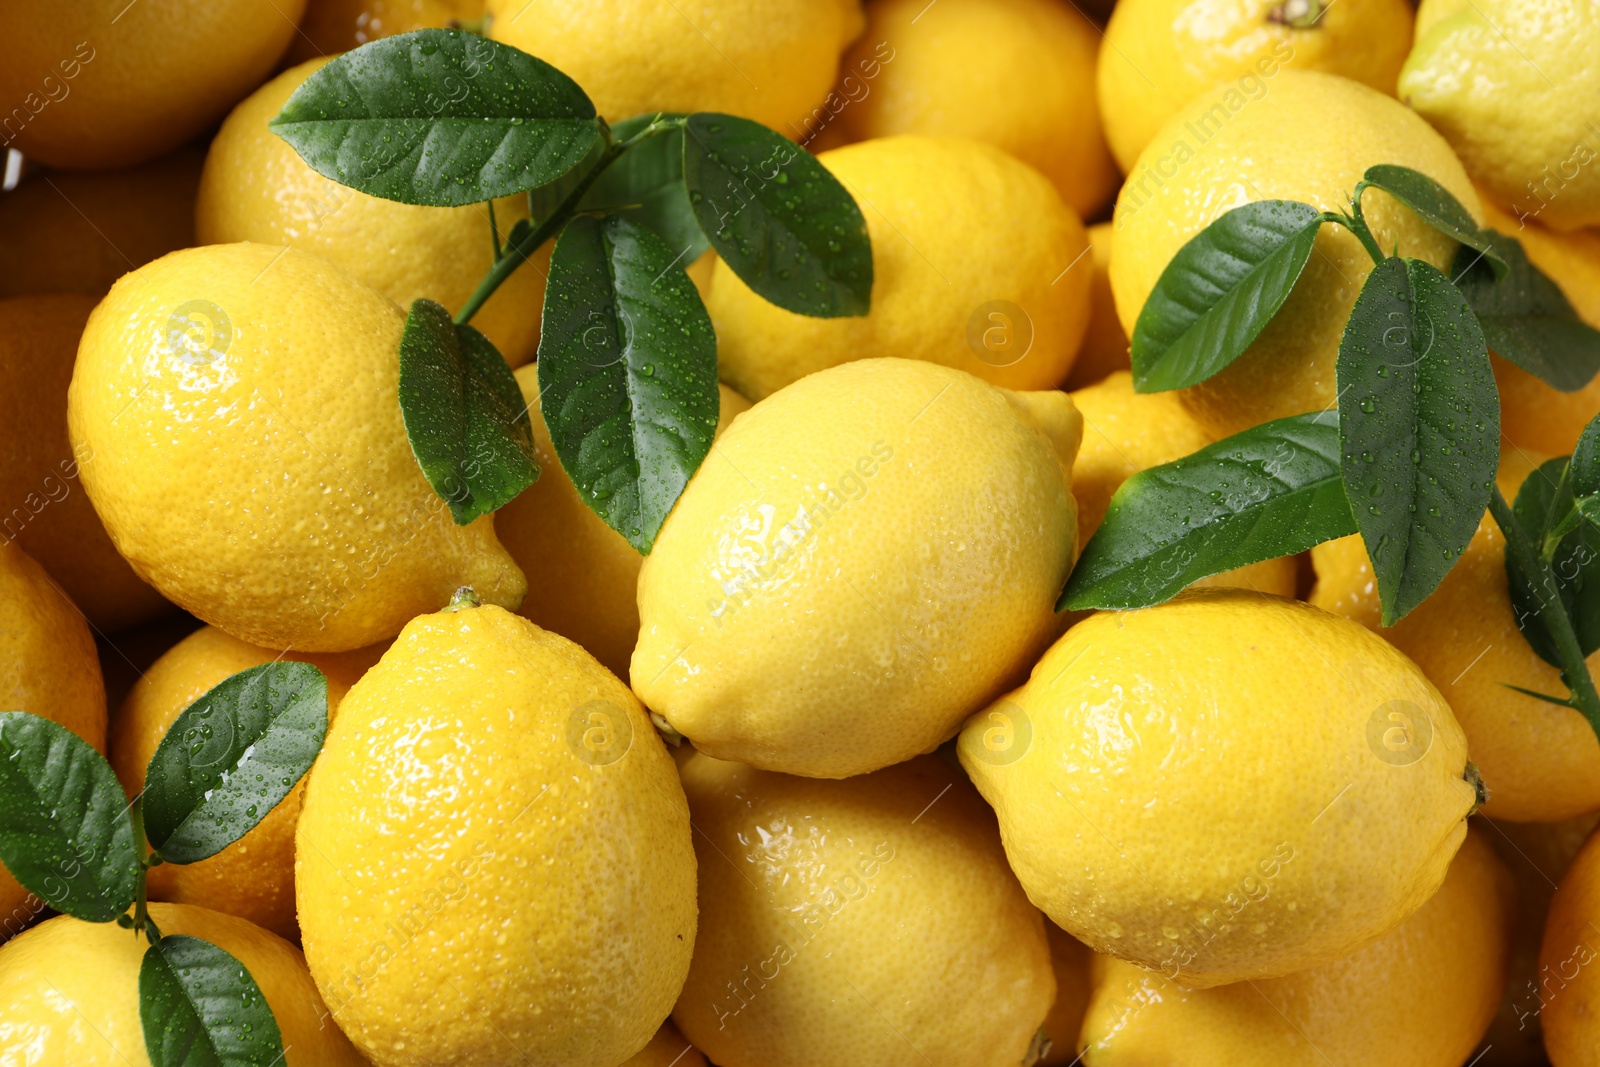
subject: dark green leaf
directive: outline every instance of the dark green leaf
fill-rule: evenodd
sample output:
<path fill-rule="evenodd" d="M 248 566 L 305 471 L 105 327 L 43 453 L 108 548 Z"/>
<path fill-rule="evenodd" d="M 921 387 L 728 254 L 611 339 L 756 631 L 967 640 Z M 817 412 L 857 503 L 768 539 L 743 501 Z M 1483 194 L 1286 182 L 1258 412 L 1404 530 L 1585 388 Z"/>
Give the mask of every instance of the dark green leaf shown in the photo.
<path fill-rule="evenodd" d="M 404 422 L 411 448 L 431 486 L 449 505 L 455 522 L 464 525 L 507 504 L 537 479 L 539 472 L 526 408 L 513 373 L 489 340 L 470 325 L 454 325 L 448 312 L 432 300 L 418 300 L 412 304 L 401 341 L 399 395 Z"/>
<path fill-rule="evenodd" d="M 1517 239 L 1491 231 L 1486 231 L 1509 267 L 1509 273 L 1500 280 L 1478 260 L 1476 252 L 1463 248 L 1458 254 L 1453 270 L 1457 284 L 1475 313 L 1491 350 L 1561 391 L 1572 392 L 1584 387 L 1600 369 L 1600 333 L 1583 322 L 1558 286 L 1530 262 Z"/>
<path fill-rule="evenodd" d="M 586 503 L 641 552 L 648 553 L 661 524 L 709 449 L 719 412 L 715 338 L 708 316 L 676 253 L 650 230 L 620 215 L 599 220 L 583 215 L 568 225 L 556 243 L 548 279 L 538 365 L 541 409 L 560 460 Z"/>
<path fill-rule="evenodd" d="M 1571 458 L 1571 475 L 1572 491 L 1576 497 L 1589 497 L 1600 493 L 1600 416 L 1596 416 L 1585 426 Z"/>
<path fill-rule="evenodd" d="M 1198 579 L 1263 560 L 1301 552 L 1316 544 L 1357 531 L 1340 480 L 1338 430 L 1330 414 L 1315 413 L 1279 419 L 1222 440 L 1180 460 L 1134 474 L 1114 495 L 1104 521 L 1083 551 L 1056 609 L 1135 608 L 1163 602 Z"/>
<path fill-rule="evenodd" d="M 659 234 L 681 257 L 681 264 L 687 266 L 711 246 L 694 213 L 683 178 L 684 143 L 682 127 L 671 127 L 655 132 L 633 146 L 612 162 L 585 194 L 579 209 L 623 214 Z M 617 140 L 622 142 L 649 126 L 658 116 L 650 114 L 619 122 L 612 130 Z"/>
<path fill-rule="evenodd" d="M 1322 218 L 1318 209 L 1298 202 L 1273 200 L 1249 203 L 1222 215 L 1180 249 L 1161 275 L 1138 317 L 1131 343 L 1133 374 L 1139 392 L 1156 392 L 1187 387 L 1212 377 L 1237 359 L 1259 335 L 1287 299 L 1310 256 Z"/>
<path fill-rule="evenodd" d="M 410 204 L 452 206 L 481 202 L 551 183 L 578 164 L 605 136 L 591 101 L 577 84 L 552 66 L 517 49 L 461 30 L 426 29 L 377 40 L 335 58 L 298 87 L 269 126 L 323 176 L 371 195 Z"/>
<path fill-rule="evenodd" d="M 1555 588 L 1540 588 L 1541 583 L 1530 583 L 1508 551 L 1505 555 L 1509 594 L 1517 624 L 1535 653 L 1555 667 L 1562 668 L 1560 654 L 1540 615 L 1541 605 L 1549 597 L 1559 595 L 1585 656 L 1600 648 L 1600 529 L 1589 523 L 1571 524 L 1568 519 L 1576 510 L 1565 458 L 1549 459 L 1525 479 L 1513 504 L 1513 513 L 1536 547 L 1555 537 L 1564 525 L 1569 531 L 1557 542 L 1551 564 Z"/>
<path fill-rule="evenodd" d="M 724 261 L 755 292 L 773 304 L 799 314 L 816 317 L 864 316 L 869 310 L 874 275 L 870 240 L 863 215 L 845 187 L 806 151 L 775 132 L 750 120 L 712 112 L 690 115 L 685 126 L 683 172 L 690 200 L 701 229 Z"/>
<path fill-rule="evenodd" d="M 222 681 L 182 712 L 165 734 L 148 766 L 143 801 L 144 830 L 151 845 L 168 863 L 191 863 L 206 859 L 245 835 L 288 794 L 316 759 L 327 729 L 327 682 L 321 671 L 308 663 L 286 660 L 245 669 Z"/>
<path fill-rule="evenodd" d="M 1358 299 L 1342 337 L 1337 364 L 1344 484 L 1374 568 L 1384 625 L 1392 625 L 1429 595 L 1455 563 L 1473 535 L 1487 505 L 1498 463 L 1499 401 L 1482 334 L 1462 295 L 1441 272 L 1421 260 L 1389 258 L 1373 269 Z"/>
<path fill-rule="evenodd" d="M 1489 239 L 1488 232 L 1482 229 L 1456 197 L 1432 178 L 1408 167 L 1386 164 L 1369 167 L 1362 179 L 1368 185 L 1382 190 L 1401 202 L 1434 228 L 1471 249 L 1485 260 L 1497 277 L 1505 275 L 1509 268 Z"/>
<path fill-rule="evenodd" d="M 140 1017 L 148 1057 L 153 1067 L 275 1067 L 283 1061 L 284 1049 L 279 1027 L 260 988 L 241 962 L 223 949 L 204 940 L 181 935 L 164 937 L 143 956 L 139 977 Z"/>
<path fill-rule="evenodd" d="M 0 714 L 0 860 L 22 886 L 55 909 L 88 922 L 108 922 L 127 911 L 135 900 L 138 863 L 128 799 L 111 768 L 97 751 L 65 727 L 26 712 L 4 712 Z"/>

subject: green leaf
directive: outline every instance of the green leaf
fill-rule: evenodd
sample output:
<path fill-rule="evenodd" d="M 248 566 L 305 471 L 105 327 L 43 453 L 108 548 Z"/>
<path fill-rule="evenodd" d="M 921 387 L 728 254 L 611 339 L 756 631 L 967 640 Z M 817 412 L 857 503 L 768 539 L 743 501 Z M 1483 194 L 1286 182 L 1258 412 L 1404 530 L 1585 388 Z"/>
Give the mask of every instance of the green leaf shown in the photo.
<path fill-rule="evenodd" d="M 1475 532 L 1493 488 L 1498 459 L 1499 401 L 1482 333 L 1463 297 L 1441 272 L 1421 260 L 1389 258 L 1374 268 L 1358 298 L 1342 338 L 1337 363 L 1344 485 L 1375 571 L 1384 625 L 1392 625 L 1429 595 L 1455 563 Z"/>
<path fill-rule="evenodd" d="M 556 242 L 547 284 L 542 335 L 537 363 L 541 409 L 560 460 L 585 502 L 639 551 L 647 554 L 666 516 L 710 448 L 719 410 L 715 338 L 708 315 L 674 251 L 652 231 L 620 215 L 597 220 L 585 215 L 570 222 Z"/>
<path fill-rule="evenodd" d="M 488 339 L 470 325 L 456 325 L 444 307 L 425 298 L 412 304 L 401 340 L 399 394 L 404 423 L 414 455 L 435 492 L 448 503 L 455 522 L 464 525 L 503 506 L 532 484 L 539 474 L 526 407 L 512 371 Z"/>
<path fill-rule="evenodd" d="M 1131 341 L 1133 376 L 1139 392 L 1156 392 L 1187 387 L 1212 377 L 1237 359 L 1255 340 L 1288 298 L 1311 253 L 1323 216 L 1315 207 L 1292 201 L 1270 200 L 1250 203 L 1223 214 L 1181 248 L 1163 272 L 1139 316 Z"/>
<path fill-rule="evenodd" d="M 1325 412 L 1281 418 L 1222 440 L 1174 462 L 1135 473 L 1113 496 L 1104 521 L 1086 546 L 1057 605 L 1057 610 L 1138 608 L 1163 602 L 1200 578 L 1270 558 L 1301 552 L 1315 545 L 1357 531 L 1340 479 L 1338 428 Z"/>
<path fill-rule="evenodd" d="M 691 204 L 703 231 L 718 254 L 751 289 L 771 303 L 797 314 L 823 318 L 865 315 L 869 311 L 874 274 L 870 240 L 863 215 L 845 187 L 808 153 L 776 132 L 749 120 L 713 112 L 690 114 L 685 127 L 683 173 Z"/>
<path fill-rule="evenodd" d="M 91 745 L 55 722 L 24 712 L 0 712 L 0 860 L 23 887 L 56 910 L 89 922 L 108 922 L 127 911 L 134 901 L 139 867 L 128 800 L 110 765 Z"/>
<path fill-rule="evenodd" d="M 681 126 L 662 129 L 641 140 L 612 162 L 588 190 L 579 206 L 580 210 L 622 214 L 656 232 L 681 257 L 680 263 L 686 267 L 711 246 L 695 215 L 684 180 L 684 133 Z M 617 141 L 624 141 L 646 128 L 659 117 L 683 117 L 649 114 L 619 122 L 612 130 Z"/>
<path fill-rule="evenodd" d="M 221 682 L 185 709 L 166 732 L 147 768 L 142 810 L 147 839 L 166 861 L 181 864 L 197 862 L 215 854 L 250 832 L 290 791 L 315 761 L 327 729 L 327 682 L 321 671 L 308 663 L 286 660 L 244 669 Z"/>
<path fill-rule="evenodd" d="M 1596 416 L 1587 424 L 1580 437 L 1571 459 L 1571 484 L 1574 495 L 1579 498 L 1590 497 L 1600 493 L 1600 416 Z"/>
<path fill-rule="evenodd" d="M 1509 267 L 1489 239 L 1489 232 L 1480 227 L 1468 211 L 1453 194 L 1429 176 L 1407 167 L 1380 163 L 1367 169 L 1363 177 L 1364 184 L 1382 190 L 1409 208 L 1432 227 L 1471 249 L 1489 264 L 1496 277 L 1504 277 Z"/>
<path fill-rule="evenodd" d="M 1513 504 L 1513 514 L 1538 546 L 1557 534 L 1563 525 L 1570 528 L 1557 544 L 1550 564 L 1556 588 L 1539 588 L 1525 577 L 1509 551 L 1505 555 L 1508 589 L 1516 622 L 1533 650 L 1543 659 L 1559 669 L 1563 666 L 1557 648 L 1539 613 L 1547 597 L 1558 596 L 1573 625 L 1582 653 L 1586 656 L 1600 647 L 1600 530 L 1589 522 L 1571 526 L 1566 520 L 1576 509 L 1565 458 L 1549 459 L 1525 479 Z"/>
<path fill-rule="evenodd" d="M 1491 350 L 1561 391 L 1570 393 L 1586 386 L 1600 368 L 1600 333 L 1583 322 L 1558 286 L 1529 261 L 1519 240 L 1492 231 L 1486 231 L 1510 270 L 1502 280 L 1481 265 L 1475 252 L 1462 248 L 1452 269 L 1456 282 L 1477 317 Z"/>
<path fill-rule="evenodd" d="M 297 88 L 268 127 L 294 147 L 309 166 L 330 179 L 376 197 L 418 205 L 455 206 L 485 201 L 551 183 L 578 164 L 606 135 L 592 103 L 578 85 L 554 67 L 515 48 L 460 30 L 426 29 L 373 41 L 333 59 Z"/>
<path fill-rule="evenodd" d="M 198 938 L 178 935 L 164 937 L 143 956 L 139 976 L 140 1017 L 147 1054 L 153 1067 L 277 1067 L 285 1052 L 280 1029 L 261 990 L 242 963 L 220 947 Z"/>

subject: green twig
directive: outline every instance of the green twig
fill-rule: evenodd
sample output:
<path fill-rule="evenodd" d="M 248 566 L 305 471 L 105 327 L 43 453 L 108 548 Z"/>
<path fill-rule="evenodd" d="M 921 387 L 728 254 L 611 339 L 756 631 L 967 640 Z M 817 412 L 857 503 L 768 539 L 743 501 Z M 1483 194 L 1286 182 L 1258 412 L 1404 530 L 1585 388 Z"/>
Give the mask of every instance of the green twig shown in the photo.
<path fill-rule="evenodd" d="M 132 802 L 131 809 L 138 863 L 136 878 L 136 902 L 131 927 L 136 937 L 143 933 L 152 946 L 160 940 L 161 934 L 149 914 L 148 905 L 147 882 L 148 871 L 162 863 L 161 856 L 149 850 L 144 826 L 141 795 Z"/>
<path fill-rule="evenodd" d="M 1365 220 L 1361 207 L 1361 196 L 1368 184 L 1364 179 L 1357 184 L 1351 195 L 1350 208 L 1349 213 L 1325 213 L 1324 218 L 1342 225 L 1359 239 L 1375 264 L 1380 264 L 1387 258 Z"/>

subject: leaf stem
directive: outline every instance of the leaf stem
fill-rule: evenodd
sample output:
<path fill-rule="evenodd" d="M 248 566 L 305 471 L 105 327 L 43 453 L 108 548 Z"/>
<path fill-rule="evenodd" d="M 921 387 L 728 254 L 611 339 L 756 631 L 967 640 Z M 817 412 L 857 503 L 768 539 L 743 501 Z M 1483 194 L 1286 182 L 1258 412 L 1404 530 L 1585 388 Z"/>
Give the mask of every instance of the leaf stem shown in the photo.
<path fill-rule="evenodd" d="M 1369 185 L 1367 181 L 1361 180 L 1351 194 L 1351 208 L 1348 214 L 1328 213 L 1325 217 L 1345 227 L 1359 239 L 1375 264 L 1380 264 L 1387 258 L 1365 220 L 1360 203 L 1362 194 Z"/>
<path fill-rule="evenodd" d="M 149 849 L 144 826 L 141 795 L 132 801 L 131 812 L 135 833 L 136 854 L 138 861 L 135 910 L 131 927 L 136 937 L 142 932 L 153 947 L 160 939 L 162 935 L 149 915 L 148 906 L 147 881 L 148 871 L 162 863 L 161 857 Z"/>
<path fill-rule="evenodd" d="M 1536 551 L 1528 534 L 1496 486 L 1490 500 L 1490 511 L 1501 530 L 1516 566 L 1524 573 L 1539 599 L 1541 621 L 1552 638 L 1563 665 L 1561 674 L 1572 695 L 1572 706 L 1583 714 L 1600 738 L 1600 696 L 1590 675 L 1573 626 L 1559 595 L 1550 563 Z"/>

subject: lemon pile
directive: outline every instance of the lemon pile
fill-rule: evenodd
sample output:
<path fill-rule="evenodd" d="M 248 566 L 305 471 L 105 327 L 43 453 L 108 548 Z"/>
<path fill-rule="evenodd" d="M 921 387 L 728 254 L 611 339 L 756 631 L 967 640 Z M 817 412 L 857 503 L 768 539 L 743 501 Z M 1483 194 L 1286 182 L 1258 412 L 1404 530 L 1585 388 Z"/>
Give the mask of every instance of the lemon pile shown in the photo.
<path fill-rule="evenodd" d="M 1520 693 L 1565 691 L 1517 630 L 1499 527 L 1489 516 L 1436 594 L 1392 628 L 1381 627 L 1374 570 L 1359 536 L 1214 576 L 1152 609 L 1063 614 L 1055 600 L 1125 481 L 1269 419 L 1333 407 L 1340 335 L 1372 262 L 1350 231 L 1326 226 L 1281 313 L 1226 371 L 1177 393 L 1135 392 L 1127 338 L 1172 256 L 1228 209 L 1274 198 L 1339 210 L 1368 166 L 1400 163 L 1438 181 L 1481 223 L 1516 237 L 1587 322 L 1600 328 L 1600 7 L 1582 0 L 1251 0 L 708 0 L 693 4 L 550 0 L 11 0 L 0 4 L 0 123 L 11 162 L 0 222 L 0 707 L 50 718 L 105 754 L 131 800 L 178 714 L 235 672 L 287 658 L 316 665 L 328 679 L 329 734 L 313 769 L 248 835 L 206 861 L 150 871 L 151 914 L 163 932 L 210 939 L 248 967 L 278 1021 L 289 1067 L 535 1064 L 565 1067 L 1260 1067 L 1600 1064 L 1600 744 L 1578 711 Z M 363 195 L 315 173 L 266 123 L 328 59 L 380 36 L 459 26 L 537 55 L 574 78 L 609 122 L 649 112 L 721 111 L 761 121 L 815 154 L 860 205 L 875 257 L 869 313 L 810 319 L 770 304 L 714 256 L 694 267 L 717 338 L 721 415 L 710 451 L 643 556 L 583 503 L 540 416 L 537 366 L 548 244 L 473 319 L 517 371 L 542 478 L 500 511 L 458 526 L 416 462 L 399 408 L 399 341 L 412 300 L 461 309 L 494 261 L 487 205 L 412 207 Z M 139 945 L 124 930 L 52 914 L 0 866 L 0 1065 L 149 1065 L 139 1013 Z M 1496 356 L 1506 442 L 1498 483 L 1507 497 L 1600 412 L 1600 381 L 1564 394 Z M 1362 201 L 1378 244 L 1449 271 L 1459 247 L 1385 192 Z M 492 205 L 502 233 L 530 214 L 520 194 Z"/>

